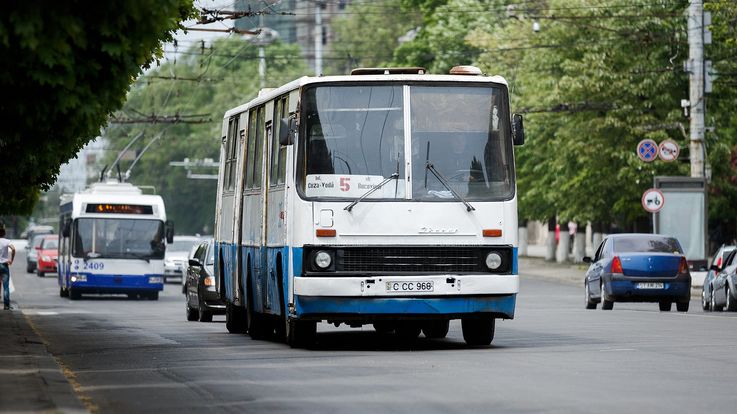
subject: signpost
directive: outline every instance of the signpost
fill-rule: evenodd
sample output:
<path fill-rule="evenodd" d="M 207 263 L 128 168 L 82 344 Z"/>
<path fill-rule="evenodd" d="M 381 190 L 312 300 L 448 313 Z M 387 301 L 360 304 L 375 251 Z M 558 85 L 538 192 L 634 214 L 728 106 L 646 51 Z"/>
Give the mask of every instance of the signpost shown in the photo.
<path fill-rule="evenodd" d="M 638 143 L 637 150 L 637 154 L 640 159 L 646 162 L 650 162 L 655 160 L 658 156 L 659 149 L 658 145 L 654 140 L 650 139 L 643 139 Z"/>
<path fill-rule="evenodd" d="M 647 190 L 643 193 L 642 202 L 643 208 L 647 211 L 651 213 L 656 213 L 660 211 L 663 207 L 665 203 L 665 198 L 663 194 L 660 190 L 653 188 Z"/>

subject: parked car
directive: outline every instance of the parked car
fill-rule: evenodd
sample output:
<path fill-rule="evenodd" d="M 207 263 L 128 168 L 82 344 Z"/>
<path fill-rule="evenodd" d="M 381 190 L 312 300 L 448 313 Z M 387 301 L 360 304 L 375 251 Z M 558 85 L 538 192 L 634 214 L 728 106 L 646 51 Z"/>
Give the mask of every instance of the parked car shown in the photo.
<path fill-rule="evenodd" d="M 723 268 L 729 253 L 735 250 L 736 246 L 728 245 L 722 245 L 713 255 L 706 275 L 704 279 L 701 298 L 703 310 L 711 310 L 711 303 L 712 283 L 714 278 L 721 272 Z"/>
<path fill-rule="evenodd" d="M 26 273 L 32 273 L 36 271 L 37 264 L 38 258 L 38 250 L 45 236 L 46 235 L 36 235 L 33 239 L 27 246 L 26 263 Z"/>
<path fill-rule="evenodd" d="M 713 311 L 720 311 L 726 308 L 729 311 L 737 311 L 737 289 L 735 285 L 737 282 L 737 250 L 734 250 L 727 255 L 721 270 L 714 278 L 711 283 L 710 292 L 710 305 L 709 309 Z"/>
<path fill-rule="evenodd" d="M 216 289 L 216 285 L 214 275 L 214 257 L 213 240 L 204 241 L 196 247 L 188 261 L 186 276 L 185 294 L 186 316 L 188 321 L 193 321 L 198 320 L 202 322 L 211 322 L 214 314 L 225 314 L 225 304 L 221 299 Z"/>
<path fill-rule="evenodd" d="M 678 311 L 687 312 L 689 307 L 691 280 L 688 265 L 681 246 L 676 238 L 654 234 L 617 234 L 606 237 L 598 247 L 594 258 L 585 257 L 584 261 L 591 264 L 585 276 L 585 300 L 587 309 L 595 309 L 598 303 L 602 303 L 602 309 L 611 310 L 615 302 L 658 302 L 661 311 L 669 311 L 674 301 Z"/>
<path fill-rule="evenodd" d="M 192 248 L 203 240 L 199 237 L 195 236 L 174 236 L 173 243 L 168 244 L 166 248 L 164 266 L 164 282 L 166 282 L 170 279 L 178 279 L 183 278 L 183 272 L 186 271 L 188 256 Z"/>
<path fill-rule="evenodd" d="M 57 272 L 58 244 L 58 237 L 55 235 L 42 236 L 42 241 L 39 247 L 36 248 L 38 254 L 36 271 L 37 277 L 44 277 L 46 273 L 53 273 Z"/>

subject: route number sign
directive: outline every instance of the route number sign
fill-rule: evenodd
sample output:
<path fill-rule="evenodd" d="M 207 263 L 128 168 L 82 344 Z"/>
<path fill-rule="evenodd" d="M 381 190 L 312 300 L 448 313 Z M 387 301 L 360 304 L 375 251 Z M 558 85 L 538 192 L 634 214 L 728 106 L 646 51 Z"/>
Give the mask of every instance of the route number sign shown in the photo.
<path fill-rule="evenodd" d="M 645 210 L 651 213 L 655 213 L 659 211 L 663 208 L 664 202 L 664 195 L 660 190 L 653 188 L 647 190 L 643 193 L 642 200 L 642 205 Z"/>
<path fill-rule="evenodd" d="M 659 146 L 654 140 L 650 139 L 643 139 L 638 143 L 637 148 L 637 154 L 640 159 L 646 162 L 650 162 L 655 160 L 658 156 L 659 150 Z"/>
<path fill-rule="evenodd" d="M 680 147 L 678 143 L 671 139 L 666 139 L 660 143 L 659 148 L 659 158 L 664 161 L 669 162 L 675 161 L 678 157 L 680 151 Z"/>

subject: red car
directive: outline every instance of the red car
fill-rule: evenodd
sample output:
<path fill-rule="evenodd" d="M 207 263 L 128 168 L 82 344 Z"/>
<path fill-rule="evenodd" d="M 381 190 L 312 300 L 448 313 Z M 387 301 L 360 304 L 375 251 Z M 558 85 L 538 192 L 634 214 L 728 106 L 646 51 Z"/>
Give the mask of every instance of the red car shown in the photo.
<path fill-rule="evenodd" d="M 44 277 L 46 272 L 57 273 L 58 243 L 58 236 L 54 235 L 50 235 L 43 238 L 40 246 L 36 247 L 38 251 L 38 257 L 36 273 L 38 277 Z"/>

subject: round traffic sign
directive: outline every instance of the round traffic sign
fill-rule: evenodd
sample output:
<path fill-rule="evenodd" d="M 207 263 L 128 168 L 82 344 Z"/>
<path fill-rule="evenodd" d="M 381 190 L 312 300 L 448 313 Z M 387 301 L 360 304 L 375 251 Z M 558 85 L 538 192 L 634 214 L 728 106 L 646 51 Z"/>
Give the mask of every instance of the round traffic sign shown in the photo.
<path fill-rule="evenodd" d="M 645 210 L 652 213 L 656 213 L 662 209 L 664 204 L 664 195 L 660 190 L 653 188 L 647 190 L 643 193 L 642 200 L 642 205 Z"/>
<path fill-rule="evenodd" d="M 671 139 L 666 139 L 660 143 L 659 148 L 659 158 L 664 161 L 669 162 L 673 161 L 677 159 L 680 151 L 680 147 L 678 143 Z"/>
<path fill-rule="evenodd" d="M 658 145 L 654 140 L 650 139 L 643 139 L 638 143 L 637 148 L 637 154 L 640 159 L 646 162 L 650 162 L 656 159 L 658 155 L 659 150 Z"/>

